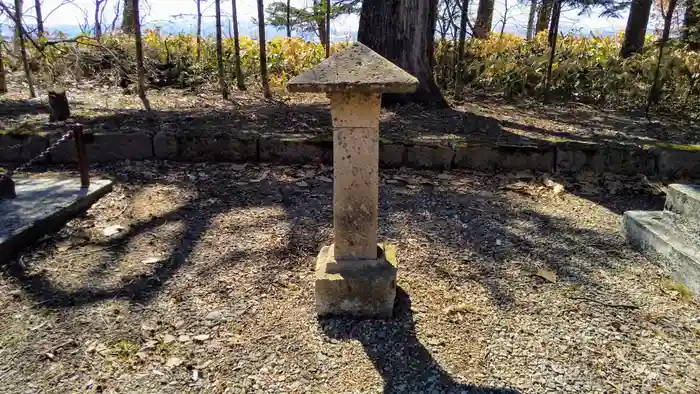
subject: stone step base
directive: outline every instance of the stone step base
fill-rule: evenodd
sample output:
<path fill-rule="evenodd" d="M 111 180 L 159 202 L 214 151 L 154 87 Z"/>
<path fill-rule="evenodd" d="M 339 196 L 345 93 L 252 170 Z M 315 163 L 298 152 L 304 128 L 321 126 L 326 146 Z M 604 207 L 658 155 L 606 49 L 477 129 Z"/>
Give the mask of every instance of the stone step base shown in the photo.
<path fill-rule="evenodd" d="M 672 275 L 673 280 L 685 284 L 696 296 L 700 296 L 700 226 L 689 221 L 677 214 L 667 211 L 627 211 L 623 217 L 623 230 L 628 241 L 634 247 L 643 252 L 646 256 L 668 268 Z"/>
<path fill-rule="evenodd" d="M 665 208 L 668 210 L 688 218 L 696 221 L 700 220 L 700 185 L 678 184 L 670 184 L 667 190 L 666 203 Z"/>

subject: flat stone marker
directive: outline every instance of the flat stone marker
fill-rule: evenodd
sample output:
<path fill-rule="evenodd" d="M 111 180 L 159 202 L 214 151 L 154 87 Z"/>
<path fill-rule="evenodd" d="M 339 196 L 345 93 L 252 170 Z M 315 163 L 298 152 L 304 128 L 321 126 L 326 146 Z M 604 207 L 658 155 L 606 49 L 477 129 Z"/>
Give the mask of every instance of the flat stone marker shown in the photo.
<path fill-rule="evenodd" d="M 286 86 L 290 92 L 326 92 L 330 100 L 334 130 L 333 136 L 334 197 L 333 202 L 335 244 L 323 248 L 317 257 L 316 274 L 316 306 L 319 316 L 338 315 L 365 318 L 386 318 L 392 316 L 396 287 L 396 275 L 397 267 L 393 246 L 377 244 L 378 204 L 379 117 L 382 93 L 411 93 L 420 85 L 417 79 L 361 43 L 356 42 L 344 52 L 336 53 L 314 68 L 290 80 Z"/>
<path fill-rule="evenodd" d="M 85 211 L 100 198 L 112 190 L 112 181 L 92 179 L 89 188 L 81 188 L 80 179 L 76 178 L 65 179 L 49 178 L 15 178 L 17 198 L 7 200 L 0 200 L 0 264 L 4 264 L 15 254 L 46 234 L 58 230 L 68 221 Z"/>

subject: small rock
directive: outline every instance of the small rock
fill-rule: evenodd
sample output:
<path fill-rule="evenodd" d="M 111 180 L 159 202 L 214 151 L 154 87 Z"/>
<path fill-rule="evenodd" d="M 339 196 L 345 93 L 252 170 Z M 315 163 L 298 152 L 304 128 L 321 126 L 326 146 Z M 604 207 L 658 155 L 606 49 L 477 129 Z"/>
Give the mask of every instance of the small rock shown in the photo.
<path fill-rule="evenodd" d="M 296 185 L 300 187 L 307 187 L 308 185 L 308 183 L 304 181 L 303 181 L 296 182 Z"/>
<path fill-rule="evenodd" d="M 163 337 L 163 343 L 167 344 L 170 343 L 174 342 L 176 338 L 173 335 L 167 334 Z"/>
<path fill-rule="evenodd" d="M 202 342 L 207 340 L 211 337 L 207 334 L 200 334 L 202 335 L 198 335 L 193 338 L 196 341 Z"/>
<path fill-rule="evenodd" d="M 102 230 L 103 235 L 110 237 L 116 235 L 125 231 L 126 229 L 124 226 L 120 225 L 112 225 L 107 227 Z"/>
<path fill-rule="evenodd" d="M 192 371 L 192 379 L 193 381 L 197 381 L 199 378 L 199 371 L 195 369 L 195 370 Z"/>
<path fill-rule="evenodd" d="M 392 179 L 389 179 L 385 180 L 385 183 L 388 184 L 398 184 L 399 182 L 398 180 Z"/>
<path fill-rule="evenodd" d="M 177 357 L 170 357 L 166 362 L 166 366 L 171 367 L 175 367 L 180 365 L 184 362 L 183 361 L 181 358 Z"/>
<path fill-rule="evenodd" d="M 332 183 L 333 181 L 332 179 L 324 176 L 322 176 L 318 177 L 319 180 L 326 183 Z"/>
<path fill-rule="evenodd" d="M 207 314 L 206 319 L 206 320 L 213 321 L 222 321 L 224 318 L 224 316 L 222 312 L 217 310 L 218 311 L 213 311 Z"/>
<path fill-rule="evenodd" d="M 178 337 L 178 341 L 183 342 L 187 342 L 191 341 L 191 337 L 188 335 L 181 335 Z"/>

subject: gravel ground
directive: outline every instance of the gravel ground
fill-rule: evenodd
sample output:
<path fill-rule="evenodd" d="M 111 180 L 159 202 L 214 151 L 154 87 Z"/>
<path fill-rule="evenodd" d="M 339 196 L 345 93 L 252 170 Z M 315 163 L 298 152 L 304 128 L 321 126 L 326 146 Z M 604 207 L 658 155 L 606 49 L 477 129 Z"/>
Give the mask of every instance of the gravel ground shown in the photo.
<path fill-rule="evenodd" d="M 0 272 L 0 393 L 306 393 L 698 393 L 700 382 L 700 305 L 669 279 L 664 271 L 627 247 L 619 229 L 622 210 L 658 207 L 663 201 L 635 179 L 602 181 L 583 187 L 579 180 L 554 180 L 526 173 L 497 176 L 459 172 L 382 171 L 379 239 L 397 244 L 400 268 L 396 318 L 389 321 L 317 320 L 313 307 L 313 266 L 321 245 L 332 243 L 332 169 L 322 166 L 171 165 L 160 163 L 128 163 L 97 170 L 118 181 L 114 191 L 54 236 L 46 238 Z"/>

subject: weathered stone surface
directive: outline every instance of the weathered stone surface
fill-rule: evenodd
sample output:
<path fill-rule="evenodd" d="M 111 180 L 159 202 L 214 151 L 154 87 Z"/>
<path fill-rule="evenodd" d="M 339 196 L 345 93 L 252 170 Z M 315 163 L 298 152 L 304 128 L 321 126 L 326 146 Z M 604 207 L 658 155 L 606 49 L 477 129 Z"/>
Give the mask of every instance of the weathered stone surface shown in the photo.
<path fill-rule="evenodd" d="M 384 168 L 395 168 L 400 167 L 404 164 L 404 160 L 405 148 L 403 144 L 389 141 L 380 141 L 379 146 L 379 161 L 380 165 Z"/>
<path fill-rule="evenodd" d="M 376 259 L 378 218 L 378 179 L 380 94 L 358 94 L 352 95 L 333 93 L 330 97 L 334 130 L 333 139 L 334 195 L 333 199 L 335 243 L 335 255 L 342 258 Z"/>
<path fill-rule="evenodd" d="M 417 168 L 443 169 L 447 169 L 451 168 L 455 153 L 450 146 L 444 145 L 415 144 L 406 146 L 406 165 L 410 167 Z"/>
<path fill-rule="evenodd" d="M 231 162 L 256 161 L 258 157 L 258 136 L 255 132 L 244 132 L 209 134 L 189 134 L 177 136 L 177 155 L 179 160 L 190 161 L 214 161 Z M 172 152 L 172 145 L 168 145 L 168 149 Z"/>
<path fill-rule="evenodd" d="M 487 171 L 504 170 L 515 170 L 552 171 L 554 166 L 554 150 L 547 146 L 538 147 L 530 146 L 508 146 L 504 145 L 498 146 L 473 146 L 460 144 L 456 147 L 455 152 L 454 167 L 459 168 Z"/>
<path fill-rule="evenodd" d="M 346 50 L 334 54 L 313 68 L 291 79 L 287 84 L 287 89 L 292 92 L 369 92 L 382 93 L 386 92 L 401 93 L 407 93 L 414 92 L 420 84 L 417 79 L 372 50 L 360 42 L 356 42 Z"/>
<path fill-rule="evenodd" d="M 586 170 L 601 173 L 607 172 L 628 175 L 644 174 L 651 175 L 655 174 L 656 168 L 656 158 L 650 151 L 634 147 L 610 147 L 588 144 L 564 144 L 557 147 L 556 171 L 563 173 L 575 173 Z"/>
<path fill-rule="evenodd" d="M 695 221 L 700 221 L 700 185 L 670 184 L 667 189 L 665 209 L 678 214 Z"/>
<path fill-rule="evenodd" d="M 623 215 L 623 229 L 628 241 L 647 256 L 661 263 L 669 269 L 674 280 L 683 283 L 696 295 L 700 295 L 700 229 L 691 221 L 685 221 L 679 215 L 666 211 L 659 212 L 629 211 Z"/>
<path fill-rule="evenodd" d="M 37 135 L 17 135 L 0 134 L 0 162 L 13 162 L 20 163 L 25 162 L 37 156 L 47 148 L 49 143 L 45 136 Z"/>
<path fill-rule="evenodd" d="M 658 175 L 665 179 L 675 179 L 683 177 L 700 178 L 700 151 L 675 149 L 655 149 L 658 163 Z"/>
<path fill-rule="evenodd" d="M 395 254 L 395 246 L 383 244 L 378 246 L 378 258 L 373 260 L 339 260 L 335 258 L 333 245 L 322 247 L 317 259 L 315 287 L 317 312 L 319 316 L 347 316 L 361 318 L 390 318 L 393 313 L 393 308 L 396 291 L 397 264 Z"/>
<path fill-rule="evenodd" d="M 86 149 L 89 163 L 104 162 L 113 162 L 125 160 L 144 160 L 153 158 L 153 146 L 152 137 L 146 133 L 131 133 L 127 134 L 115 133 L 100 133 L 98 134 L 86 134 L 85 138 L 86 144 Z M 73 163 L 77 162 L 77 154 L 74 140 L 70 138 L 50 153 L 50 159 L 52 163 Z M 54 138 L 49 142 L 54 142 Z"/>
<path fill-rule="evenodd" d="M 166 132 L 158 132 L 153 139 L 153 147 L 155 158 L 163 160 L 177 160 L 178 156 L 178 147 L 177 138 L 174 133 Z"/>
<path fill-rule="evenodd" d="M 108 180 L 91 179 L 91 184 L 89 188 L 81 188 L 79 179 L 75 178 L 66 179 L 46 178 L 15 178 L 17 194 L 16 199 L 0 201 L 0 264 L 4 263 L 15 254 L 44 235 L 57 230 L 69 220 L 87 209 L 100 198 L 112 189 L 112 182 Z"/>
<path fill-rule="evenodd" d="M 300 136 L 270 136 L 259 138 L 259 152 L 261 161 L 270 162 L 278 162 L 294 164 L 322 163 L 331 164 L 333 156 L 332 150 L 332 141 L 330 137 L 317 138 L 312 138 Z"/>

